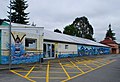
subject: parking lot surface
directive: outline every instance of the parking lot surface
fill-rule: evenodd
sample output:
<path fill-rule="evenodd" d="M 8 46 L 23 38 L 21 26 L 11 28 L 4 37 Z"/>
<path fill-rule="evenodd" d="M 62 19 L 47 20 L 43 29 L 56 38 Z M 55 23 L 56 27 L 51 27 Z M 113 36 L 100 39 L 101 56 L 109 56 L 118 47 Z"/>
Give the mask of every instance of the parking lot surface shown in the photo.
<path fill-rule="evenodd" d="M 110 58 L 111 56 L 110 57 L 105 55 L 104 56 L 100 56 L 86 57 L 82 57 L 70 58 L 56 59 L 52 60 L 48 60 L 42 63 L 43 64 L 38 63 L 30 65 L 23 65 L 21 69 L 11 70 L 11 72 L 18 76 L 31 82 L 63 82 L 70 81 L 78 77 L 86 74 L 95 70 L 102 68 L 102 67 L 112 63 L 116 61 L 116 59 L 112 58 Z"/>

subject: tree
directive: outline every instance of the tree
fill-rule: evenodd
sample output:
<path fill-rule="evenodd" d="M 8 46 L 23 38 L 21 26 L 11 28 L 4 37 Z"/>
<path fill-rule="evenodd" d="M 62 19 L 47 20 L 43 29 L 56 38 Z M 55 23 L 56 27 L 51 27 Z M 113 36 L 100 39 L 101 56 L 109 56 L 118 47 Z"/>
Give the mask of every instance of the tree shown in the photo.
<path fill-rule="evenodd" d="M 0 19 L 0 25 L 5 21 L 10 22 L 9 19 Z"/>
<path fill-rule="evenodd" d="M 109 30 L 108 28 L 106 35 L 106 39 L 108 37 L 112 39 L 112 40 L 116 40 L 115 33 L 111 32 L 113 31 L 111 28 L 111 24 L 109 24 Z"/>
<path fill-rule="evenodd" d="M 65 27 L 63 33 L 66 34 L 75 36 L 84 38 L 92 40 L 94 40 L 93 36 L 94 32 L 93 33 L 93 28 L 89 23 L 88 19 L 84 16 L 82 16 L 84 17 L 76 18 L 74 22 L 73 20 L 73 23 Z"/>
<path fill-rule="evenodd" d="M 12 1 L 11 2 L 11 11 L 12 9 L 11 14 L 11 22 L 23 24 L 27 24 L 29 21 L 28 22 L 29 17 L 28 19 L 27 17 L 29 13 L 25 13 L 26 8 L 28 8 L 28 4 L 25 4 L 28 2 L 24 0 L 14 0 Z M 8 17 L 10 20 L 10 12 L 8 12 L 9 16 Z M 8 8 L 10 8 L 9 6 Z"/>
<path fill-rule="evenodd" d="M 67 26 L 64 28 L 63 34 L 66 34 L 74 36 L 76 31 L 74 30 L 76 30 L 72 24 Z"/>
<path fill-rule="evenodd" d="M 61 33 L 62 33 L 59 29 L 55 29 L 54 32 Z"/>

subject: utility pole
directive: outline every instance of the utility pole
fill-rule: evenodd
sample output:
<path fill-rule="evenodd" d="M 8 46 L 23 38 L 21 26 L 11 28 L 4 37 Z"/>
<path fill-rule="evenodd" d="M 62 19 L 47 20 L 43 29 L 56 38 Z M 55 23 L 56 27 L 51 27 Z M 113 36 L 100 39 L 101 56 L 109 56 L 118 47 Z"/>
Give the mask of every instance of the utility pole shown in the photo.
<path fill-rule="evenodd" d="M 10 1 L 10 18 L 9 31 L 9 70 L 11 70 L 11 0 Z"/>

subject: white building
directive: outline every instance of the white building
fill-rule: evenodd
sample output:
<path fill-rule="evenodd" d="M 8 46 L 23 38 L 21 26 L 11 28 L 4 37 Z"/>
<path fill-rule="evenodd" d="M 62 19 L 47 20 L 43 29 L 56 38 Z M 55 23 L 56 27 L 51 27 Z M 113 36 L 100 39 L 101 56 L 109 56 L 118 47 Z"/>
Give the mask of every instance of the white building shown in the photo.
<path fill-rule="evenodd" d="M 12 54 L 11 52 L 12 58 L 11 56 L 12 62 L 13 64 L 26 63 L 30 63 L 39 61 L 41 57 L 44 58 L 57 58 L 70 57 L 81 56 L 85 56 L 101 54 L 109 54 L 110 52 L 110 48 L 107 46 L 90 40 L 77 37 L 64 34 L 57 33 L 45 30 L 44 29 L 43 27 L 34 27 L 26 25 L 16 24 L 17 23 L 12 23 L 12 29 L 11 37 L 12 41 L 11 48 Z M 1 42 L 0 49 L 0 63 L 3 64 L 8 64 L 9 62 L 9 23 L 4 21 L 0 27 L 0 44 Z"/>
<path fill-rule="evenodd" d="M 45 30 L 44 31 L 44 37 L 43 52 L 44 58 L 54 58 L 59 57 L 57 58 L 67 57 L 82 56 L 92 55 L 103 54 L 109 54 L 110 49 L 109 48 L 108 46 L 101 44 L 97 42 L 92 41 L 87 39 L 85 39 L 78 37 L 68 35 L 54 32 L 49 31 Z"/>
<path fill-rule="evenodd" d="M 35 27 L 24 25 L 12 23 L 11 32 L 12 30 L 11 35 L 11 59 L 13 64 L 26 63 L 36 62 L 39 61 L 43 50 L 43 33 L 44 35 L 43 30 L 45 28 L 41 27 Z M 3 64 L 8 64 L 9 60 L 9 23 L 5 22 L 4 21 L 3 25 L 0 26 L 0 45 L 1 43 L 0 48 L 0 63 Z"/>

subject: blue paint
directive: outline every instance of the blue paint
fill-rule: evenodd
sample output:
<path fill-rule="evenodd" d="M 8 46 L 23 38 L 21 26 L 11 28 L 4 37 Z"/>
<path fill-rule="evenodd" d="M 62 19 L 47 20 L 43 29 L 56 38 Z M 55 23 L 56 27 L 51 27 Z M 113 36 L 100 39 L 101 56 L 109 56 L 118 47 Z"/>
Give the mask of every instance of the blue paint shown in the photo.
<path fill-rule="evenodd" d="M 109 54 L 110 52 L 110 48 L 106 47 L 100 47 L 88 46 L 78 45 L 78 54 L 81 56 L 88 56 L 92 55 L 105 54 Z"/>
<path fill-rule="evenodd" d="M 9 56 L 1 56 L 1 64 L 8 64 L 9 62 Z"/>
<path fill-rule="evenodd" d="M 78 45 L 78 54 L 60 54 L 59 53 L 58 58 L 66 58 L 70 57 L 73 58 L 71 57 L 85 56 L 99 55 L 102 54 L 110 54 L 110 48 L 106 47 L 98 47 L 90 46 Z"/>
<path fill-rule="evenodd" d="M 12 64 L 16 64 L 25 63 L 32 63 L 40 61 L 40 56 L 38 55 L 32 55 L 34 56 L 24 57 L 19 57 L 13 58 L 12 56 Z M 9 57 L 7 56 L 2 56 L 2 60 L 1 64 L 8 64 L 9 62 Z"/>
<path fill-rule="evenodd" d="M 60 54 L 59 53 L 58 58 L 70 58 L 77 57 L 79 55 L 77 54 Z"/>
<path fill-rule="evenodd" d="M 13 44 L 11 44 L 11 62 L 12 62 L 12 64 L 20 64 L 20 63 L 34 63 L 34 62 L 37 62 L 40 61 L 42 55 L 43 56 L 42 54 L 37 54 L 33 52 L 25 52 L 24 47 L 22 44 L 19 44 L 17 45 L 17 49 L 16 49 L 16 45 Z M 5 56 L 3 55 L 1 57 L 2 60 L 1 60 L 1 64 L 9 64 L 9 56 Z M 8 44 L 7 47 L 9 47 Z M 17 49 L 19 49 L 17 50 Z"/>

